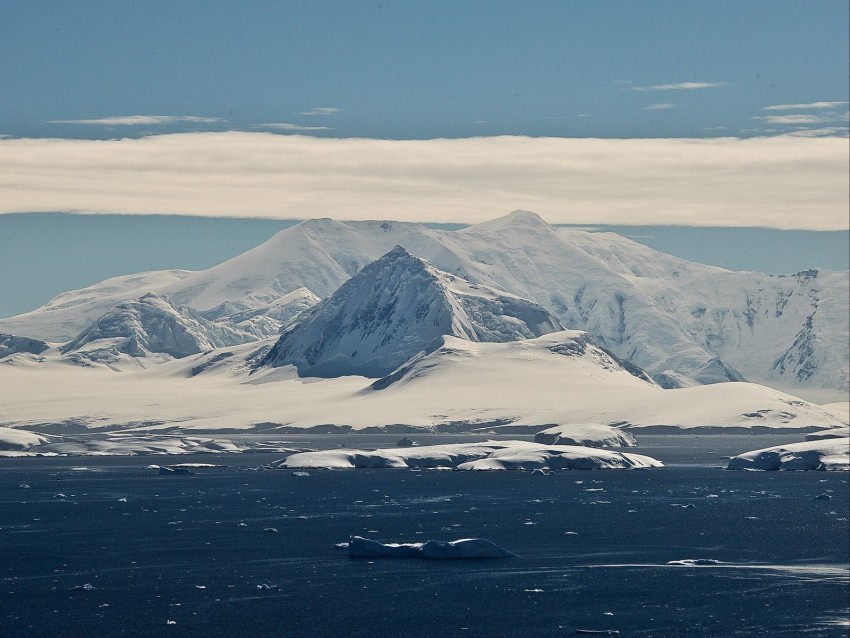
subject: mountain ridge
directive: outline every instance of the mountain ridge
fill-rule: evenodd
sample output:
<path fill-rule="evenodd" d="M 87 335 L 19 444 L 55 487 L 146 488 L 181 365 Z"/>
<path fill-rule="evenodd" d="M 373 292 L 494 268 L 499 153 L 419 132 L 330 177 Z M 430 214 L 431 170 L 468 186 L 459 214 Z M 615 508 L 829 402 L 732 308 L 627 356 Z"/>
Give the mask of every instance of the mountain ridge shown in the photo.
<path fill-rule="evenodd" d="M 386 221 L 342 222 L 327 219 L 303 222 L 280 232 L 256 248 L 208 270 L 179 275 L 149 288 L 172 296 L 176 302 L 204 313 L 222 303 L 232 303 L 243 312 L 256 312 L 297 288 L 305 287 L 318 297 L 326 298 L 353 275 L 398 244 L 442 270 L 474 283 L 485 285 L 534 301 L 558 318 L 562 325 L 588 331 L 597 343 L 621 359 L 645 369 L 663 384 L 677 386 L 743 379 L 828 401 L 847 399 L 850 325 L 850 271 L 811 271 L 783 276 L 731 271 L 666 255 L 617 235 L 552 227 L 534 213 L 516 212 L 505 217 L 458 230 L 434 230 L 415 223 Z M 0 322 L 0 331 L 48 340 L 38 326 L 73 327 L 72 337 L 108 307 L 99 306 L 97 286 L 76 295 L 80 303 L 68 309 L 52 306 Z"/>

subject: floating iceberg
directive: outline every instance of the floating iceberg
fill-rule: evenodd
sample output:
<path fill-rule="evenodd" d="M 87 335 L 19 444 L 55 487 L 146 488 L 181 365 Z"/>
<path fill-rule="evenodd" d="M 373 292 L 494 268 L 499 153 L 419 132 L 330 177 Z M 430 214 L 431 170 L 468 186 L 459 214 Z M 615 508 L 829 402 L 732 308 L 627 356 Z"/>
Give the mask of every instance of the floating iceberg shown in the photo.
<path fill-rule="evenodd" d="M 351 536 L 348 546 L 348 555 L 352 558 L 411 558 L 434 559 L 489 559 L 514 557 L 514 554 L 496 545 L 489 540 L 476 538 L 466 538 L 453 541 L 444 541 L 432 540 L 422 543 L 385 543 L 357 536 Z"/>

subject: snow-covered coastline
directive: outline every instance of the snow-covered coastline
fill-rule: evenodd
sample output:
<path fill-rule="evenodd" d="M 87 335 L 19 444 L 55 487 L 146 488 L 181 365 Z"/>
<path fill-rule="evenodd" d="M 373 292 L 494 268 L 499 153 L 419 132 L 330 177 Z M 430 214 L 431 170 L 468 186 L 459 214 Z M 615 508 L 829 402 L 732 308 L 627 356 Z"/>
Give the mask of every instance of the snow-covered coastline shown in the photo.
<path fill-rule="evenodd" d="M 547 445 L 522 441 L 490 441 L 478 444 L 454 444 L 404 448 L 367 450 L 343 449 L 299 453 L 288 457 L 279 466 L 285 469 L 361 469 L 366 468 L 488 470 L 635 469 L 664 467 L 659 461 L 643 455 L 591 448 L 583 446 Z"/>
<path fill-rule="evenodd" d="M 850 471 L 850 437 L 823 439 L 761 449 L 744 453 L 731 458 L 728 464 L 729 470 L 759 470 L 772 471 L 779 470 L 792 471 L 797 470 Z"/>

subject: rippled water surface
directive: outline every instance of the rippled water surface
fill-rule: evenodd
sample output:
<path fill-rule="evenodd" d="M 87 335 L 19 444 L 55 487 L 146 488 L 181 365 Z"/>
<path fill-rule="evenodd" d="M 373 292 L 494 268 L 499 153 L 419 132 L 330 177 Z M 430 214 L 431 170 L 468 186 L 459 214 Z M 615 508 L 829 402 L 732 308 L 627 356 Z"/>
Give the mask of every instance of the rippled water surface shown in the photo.
<path fill-rule="evenodd" d="M 195 476 L 160 476 L 145 467 L 152 458 L 92 459 L 8 459 L 0 462 L 0 636 L 572 636 L 577 629 L 618 630 L 620 636 L 848 636 L 848 476 L 844 473 L 739 473 L 687 462 L 657 470 L 565 472 L 548 475 L 391 470 L 311 471 L 308 476 L 254 469 L 270 457 L 249 455 L 193 459 L 230 465 L 226 468 L 199 470 Z M 517 554 L 516 558 L 487 561 L 351 560 L 336 544 L 355 534 L 391 542 L 484 537 Z M 667 565 L 668 561 L 700 558 L 719 561 L 708 565 Z"/>

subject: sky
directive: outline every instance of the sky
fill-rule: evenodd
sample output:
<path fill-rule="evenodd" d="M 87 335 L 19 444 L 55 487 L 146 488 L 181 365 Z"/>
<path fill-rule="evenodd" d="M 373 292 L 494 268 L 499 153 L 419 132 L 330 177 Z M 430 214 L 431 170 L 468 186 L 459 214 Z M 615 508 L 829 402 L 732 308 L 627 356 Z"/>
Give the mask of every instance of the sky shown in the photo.
<path fill-rule="evenodd" d="M 76 2 L 6 1 L 2 5 L 0 85 L 0 132 L 17 137 L 109 138 L 179 131 L 259 130 L 281 133 L 303 132 L 314 136 L 419 139 L 504 135 L 611 138 L 748 136 L 847 126 L 848 76 L 848 5 L 844 0 L 661 1 L 468 0 L 390 1 L 218 1 Z"/>
<path fill-rule="evenodd" d="M 848 229 L 850 60 L 848 3 L 843 0 L 661 1 L 491 1 L 225 2 L 0 1 L 0 216 L 9 215 L 5 240 L 31 258 L 5 265 L 28 273 L 31 284 L 27 299 L 0 283 L 0 294 L 22 309 L 73 275 L 78 286 L 134 270 L 140 259 L 159 259 L 164 267 L 196 267 L 201 261 L 220 260 L 259 240 L 260 219 L 391 219 L 444 223 L 474 223 L 526 208 L 557 224 L 692 229 L 687 233 L 664 231 L 671 251 L 732 268 L 754 227 L 768 245 L 751 269 L 776 270 L 772 258 L 795 240 L 803 253 L 787 264 L 837 262 L 822 255 L 841 248 Z M 151 216 L 185 241 L 207 232 L 206 259 L 186 254 L 181 264 L 161 244 L 127 241 L 126 229 L 151 224 L 134 216 Z M 72 246 L 47 248 L 42 238 L 62 235 L 64 217 L 56 212 L 96 213 Z M 55 274 L 52 288 L 32 277 L 33 269 Z M 209 225 L 204 218 L 245 218 Z M 69 261 L 74 249 L 91 257 Z"/>

